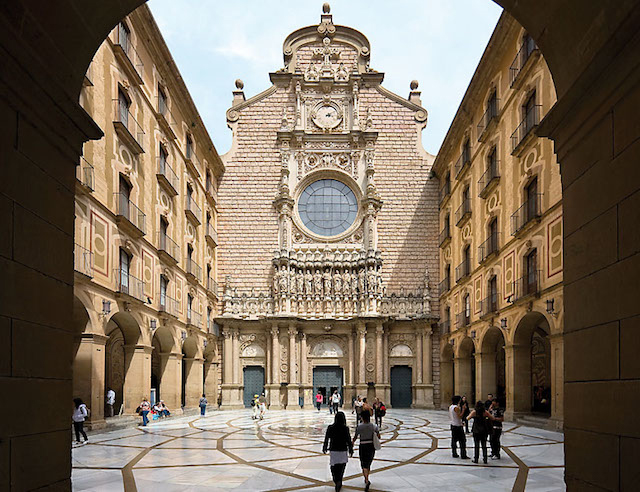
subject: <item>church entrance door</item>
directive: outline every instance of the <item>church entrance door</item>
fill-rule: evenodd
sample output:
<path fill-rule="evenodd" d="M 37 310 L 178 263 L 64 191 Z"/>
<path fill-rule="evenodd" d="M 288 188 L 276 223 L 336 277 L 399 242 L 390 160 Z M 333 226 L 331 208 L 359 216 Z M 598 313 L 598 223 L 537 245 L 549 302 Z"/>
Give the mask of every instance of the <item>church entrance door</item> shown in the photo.
<path fill-rule="evenodd" d="M 395 366 L 391 368 L 391 404 L 393 408 L 410 408 L 412 403 L 412 369 L 408 366 Z"/>
<path fill-rule="evenodd" d="M 313 369 L 313 394 L 315 395 L 319 391 L 323 394 L 324 398 L 323 404 L 328 404 L 328 398 L 336 389 L 344 400 L 343 385 L 343 369 L 340 367 L 317 367 Z"/>
<path fill-rule="evenodd" d="M 243 371 L 243 379 L 244 385 L 243 402 L 245 407 L 250 407 L 255 394 L 260 395 L 264 392 L 265 376 L 264 368 L 260 366 L 246 366 Z"/>

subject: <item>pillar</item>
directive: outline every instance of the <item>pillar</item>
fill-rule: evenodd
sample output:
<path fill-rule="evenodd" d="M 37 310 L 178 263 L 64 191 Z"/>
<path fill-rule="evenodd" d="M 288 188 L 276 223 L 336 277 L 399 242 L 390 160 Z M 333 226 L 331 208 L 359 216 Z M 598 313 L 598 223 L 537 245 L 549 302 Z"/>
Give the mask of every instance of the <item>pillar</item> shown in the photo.
<path fill-rule="evenodd" d="M 476 353 L 476 370 L 477 392 L 480 399 L 484 400 L 488 394 L 497 395 L 496 377 L 497 375 L 496 352 L 490 351 L 485 352 L 480 352 Z"/>
<path fill-rule="evenodd" d="M 471 376 L 472 372 L 471 367 L 472 361 L 472 357 L 459 358 L 461 357 L 454 357 L 454 366 L 455 394 L 462 396 L 466 396 L 470 403 L 473 398 L 471 394 L 472 388 Z"/>
<path fill-rule="evenodd" d="M 182 375 L 182 363 L 183 353 L 160 353 L 161 372 L 160 385 L 160 398 L 164 401 L 170 412 L 174 415 L 181 411 L 181 397 Z"/>
<path fill-rule="evenodd" d="M 356 393 L 355 384 L 356 384 L 355 367 L 355 350 L 354 333 L 350 327 L 348 335 L 348 349 L 347 372 L 347 382 L 344 393 L 344 398 L 343 402 L 345 405 L 350 404 Z"/>
<path fill-rule="evenodd" d="M 358 373 L 356 388 L 356 393 L 366 398 L 368 387 L 366 383 L 366 326 L 364 322 L 358 321 L 356 325 L 358 340 L 358 358 L 357 375 Z"/>
<path fill-rule="evenodd" d="M 290 324 L 288 329 L 289 341 L 289 383 L 287 387 L 287 408 L 291 409 L 295 409 L 299 408 L 299 387 L 296 368 L 297 364 L 296 357 L 296 341 L 298 332 L 294 324 Z"/>
<path fill-rule="evenodd" d="M 239 386 L 236 382 L 236 375 L 237 371 L 236 362 L 237 357 L 234 351 L 234 346 L 237 346 L 237 329 L 225 328 L 222 333 L 224 337 L 223 348 L 223 382 L 221 390 L 222 394 L 222 403 L 221 407 L 225 409 L 238 408 L 243 408 L 242 402 L 239 398 Z"/>
<path fill-rule="evenodd" d="M 306 333 L 302 332 L 300 334 L 300 360 L 299 364 L 300 370 L 300 391 L 303 398 L 303 403 L 305 408 L 313 408 L 313 386 L 308 383 L 308 367 L 307 344 Z"/>
<path fill-rule="evenodd" d="M 279 329 L 277 323 L 273 323 L 270 330 L 271 340 L 271 351 L 268 355 L 271 359 L 271 384 L 267 385 L 267 396 L 270 409 L 279 409 L 282 407 L 280 395 L 280 352 Z"/>
<path fill-rule="evenodd" d="M 218 396 L 219 392 L 218 391 L 219 363 L 216 361 L 204 361 L 204 392 L 206 395 L 210 405 L 217 406 Z"/>
<path fill-rule="evenodd" d="M 92 412 L 88 424 L 89 428 L 94 429 L 103 428 L 106 424 L 104 419 L 105 399 L 105 348 L 107 337 L 103 335 L 94 333 L 83 333 L 79 339 L 79 345 L 73 363 L 73 396 L 82 398 Z M 118 411 L 114 406 L 114 414 Z"/>
<path fill-rule="evenodd" d="M 190 408 L 195 408 L 199 405 L 199 400 L 204 390 L 203 371 L 204 358 L 196 357 L 194 358 L 184 358 L 185 363 L 184 365 L 186 374 L 185 395 L 185 407 Z M 215 404 L 213 400 L 210 403 Z"/>
<path fill-rule="evenodd" d="M 388 407 L 391 401 L 390 396 L 390 372 L 389 349 L 389 328 L 383 333 L 383 361 L 382 359 L 383 367 L 384 391 L 384 395 L 383 400 Z"/>
<path fill-rule="evenodd" d="M 563 334 L 559 333 L 550 335 L 551 365 L 551 390 L 552 394 L 551 401 L 551 419 L 554 425 L 557 430 L 563 430 L 563 419 L 564 403 L 563 399 L 564 393 L 564 343 Z"/>
<path fill-rule="evenodd" d="M 423 376 L 424 378 L 424 351 L 423 349 L 424 327 L 419 325 L 416 329 L 416 362 L 415 379 L 414 392 L 415 396 L 412 407 L 417 408 L 426 408 L 427 404 L 426 397 L 427 387 L 424 383 Z"/>
<path fill-rule="evenodd" d="M 125 345 L 125 364 L 126 370 L 123 393 L 124 409 L 124 413 L 129 414 L 134 414 L 137 407 L 144 397 L 149 398 L 151 386 L 151 354 L 154 347 L 145 345 Z"/>

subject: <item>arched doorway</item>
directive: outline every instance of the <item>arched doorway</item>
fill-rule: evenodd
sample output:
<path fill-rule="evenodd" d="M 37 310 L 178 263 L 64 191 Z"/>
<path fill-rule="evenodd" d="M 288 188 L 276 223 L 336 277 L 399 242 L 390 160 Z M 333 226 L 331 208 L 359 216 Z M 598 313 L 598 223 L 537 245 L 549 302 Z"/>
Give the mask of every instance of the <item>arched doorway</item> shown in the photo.
<path fill-rule="evenodd" d="M 189 336 L 184 340 L 182 348 L 182 382 L 181 401 L 182 407 L 189 408 L 197 407 L 201 396 L 204 391 L 203 380 L 203 359 L 199 356 L 198 339 L 194 336 Z"/>
<path fill-rule="evenodd" d="M 215 338 L 208 340 L 204 352 L 203 376 L 204 380 L 204 392 L 210 404 L 217 404 L 219 395 L 220 375 L 220 365 L 218 345 L 218 340 Z"/>
<path fill-rule="evenodd" d="M 458 355 L 454 362 L 455 378 L 456 385 L 455 390 L 456 394 L 467 397 L 467 401 L 475 403 L 476 399 L 476 374 L 475 351 L 475 346 L 473 341 L 470 337 L 465 337 L 460 344 L 458 351 Z"/>
<path fill-rule="evenodd" d="M 550 329 L 549 324 L 545 316 L 537 312 L 530 312 L 525 315 L 517 325 L 514 337 L 513 358 L 513 410 L 515 414 L 533 413 L 540 416 L 550 417 L 551 412 L 551 402 L 553 391 L 551 373 L 551 364 Z"/>
<path fill-rule="evenodd" d="M 165 373 L 167 373 L 167 377 L 170 378 L 169 370 L 171 370 L 171 357 L 174 345 L 173 337 L 169 328 L 165 326 L 160 326 L 155 330 L 152 340 L 152 346 L 153 348 L 151 360 L 151 401 L 167 400 L 167 396 L 173 405 L 174 404 L 170 389 L 170 381 L 164 379 Z M 165 389 L 170 390 L 165 393 Z"/>
<path fill-rule="evenodd" d="M 505 339 L 501 330 L 494 326 L 486 331 L 482 339 L 480 353 L 477 354 L 478 371 L 478 398 L 483 399 L 490 393 L 499 399 L 500 403 L 503 407 L 506 403 Z"/>
<path fill-rule="evenodd" d="M 443 348 L 441 358 L 440 376 L 441 390 L 441 408 L 448 408 L 451 403 L 451 400 L 454 395 L 455 382 L 454 359 L 454 354 L 453 347 L 450 343 L 446 343 Z"/>

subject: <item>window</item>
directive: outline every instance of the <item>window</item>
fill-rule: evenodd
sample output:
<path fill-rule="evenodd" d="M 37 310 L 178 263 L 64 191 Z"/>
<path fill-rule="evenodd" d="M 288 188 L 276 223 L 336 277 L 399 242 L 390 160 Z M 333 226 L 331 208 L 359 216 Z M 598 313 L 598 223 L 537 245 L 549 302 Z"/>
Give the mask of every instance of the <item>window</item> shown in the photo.
<path fill-rule="evenodd" d="M 130 202 L 131 186 L 124 176 L 120 175 L 119 182 L 119 214 L 129 219 L 130 217 L 130 208 L 129 204 Z"/>
<path fill-rule="evenodd" d="M 159 144 L 159 170 L 160 174 L 166 174 L 166 167 L 168 155 L 167 151 L 164 146 L 165 145 Z"/>
<path fill-rule="evenodd" d="M 528 184 L 525 190 L 526 198 L 526 210 L 525 223 L 533 219 L 539 214 L 538 205 L 538 195 L 537 176 Z"/>
<path fill-rule="evenodd" d="M 165 306 L 166 308 L 166 302 L 167 290 L 168 282 L 167 278 L 163 275 L 161 275 L 160 278 L 160 306 L 164 308 Z"/>
<path fill-rule="evenodd" d="M 524 135 L 528 134 L 537 124 L 537 118 L 536 93 L 534 90 L 525 103 L 522 108 L 524 115 L 525 122 Z"/>
<path fill-rule="evenodd" d="M 468 138 L 464 143 L 462 151 L 462 162 L 463 164 L 468 163 L 471 161 L 471 150 L 470 141 Z"/>
<path fill-rule="evenodd" d="M 489 171 L 489 179 L 496 177 L 498 176 L 497 169 L 497 150 L 495 145 L 490 152 L 487 157 L 487 164 Z"/>
<path fill-rule="evenodd" d="M 466 214 L 466 213 L 470 212 L 470 202 L 469 198 L 470 194 L 470 190 L 469 186 L 467 186 L 463 189 L 462 194 L 462 215 Z"/>
<path fill-rule="evenodd" d="M 489 311 L 493 312 L 497 311 L 497 303 L 498 299 L 497 286 L 497 278 L 495 275 L 490 278 L 489 283 Z"/>
<path fill-rule="evenodd" d="M 357 199 L 350 187 L 340 181 L 332 179 L 321 179 L 307 186 L 300 196 L 298 203 L 298 212 L 303 223 L 310 231 L 323 236 L 335 236 L 349 229 L 355 221 L 358 209 Z"/>
<path fill-rule="evenodd" d="M 128 293 L 129 291 L 129 282 L 130 262 L 131 258 L 127 252 L 121 248 L 120 251 L 120 288 L 121 292 Z"/>
<path fill-rule="evenodd" d="M 443 332 L 446 333 L 450 332 L 450 318 L 451 320 L 450 313 L 450 307 L 447 306 L 444 311 L 443 320 Z"/>
<path fill-rule="evenodd" d="M 537 292 L 537 250 L 535 249 L 525 257 L 524 268 L 525 272 L 524 285 L 524 295 L 529 294 Z"/>
<path fill-rule="evenodd" d="M 463 326 L 465 326 L 469 324 L 470 320 L 470 298 L 469 294 L 466 294 L 464 298 L 464 307 L 463 320 L 464 318 Z"/>
<path fill-rule="evenodd" d="M 495 217 L 490 221 L 488 231 L 489 241 L 487 250 L 487 254 L 490 254 L 498 250 L 498 224 L 497 217 Z"/>
<path fill-rule="evenodd" d="M 212 268 L 210 264 L 207 264 L 206 270 L 207 280 L 207 286 L 210 290 L 211 286 L 211 281 L 212 279 L 211 274 Z"/>
<path fill-rule="evenodd" d="M 128 27 L 124 22 L 120 22 L 118 28 L 119 26 L 118 33 L 118 42 L 127 54 L 129 49 L 130 43 L 130 31 Z"/>
<path fill-rule="evenodd" d="M 187 195 L 186 199 L 187 207 L 189 210 L 191 208 L 191 204 L 193 195 L 193 189 L 190 187 L 192 186 L 187 186 Z"/>
<path fill-rule="evenodd" d="M 450 233 L 450 214 L 447 213 L 447 214 L 444 219 L 444 230 L 446 233 L 446 237 L 449 237 Z"/>
<path fill-rule="evenodd" d="M 526 62 L 536 48 L 535 42 L 529 33 L 524 33 L 522 40 L 522 47 L 523 49 L 522 54 L 523 58 L 522 65 Z"/>
<path fill-rule="evenodd" d="M 489 121 L 498 115 L 498 106 L 497 93 L 495 89 L 491 94 L 487 102 L 487 122 Z"/>
<path fill-rule="evenodd" d="M 206 173 L 206 188 L 205 188 L 207 192 L 211 192 L 211 187 L 212 183 L 211 178 L 211 174 L 208 170 Z"/>
<path fill-rule="evenodd" d="M 187 247 L 187 256 L 188 262 L 190 262 L 192 261 L 193 251 L 193 246 L 190 244 L 188 244 Z"/>
<path fill-rule="evenodd" d="M 186 155 L 187 159 L 191 159 L 192 158 L 193 150 L 193 143 L 191 135 L 187 134 L 186 139 Z"/>
<path fill-rule="evenodd" d="M 463 254 L 463 275 L 467 277 L 470 273 L 471 264 L 470 253 L 470 246 L 468 245 L 464 247 Z"/>
<path fill-rule="evenodd" d="M 192 317 L 192 313 L 193 297 L 191 294 L 188 294 L 187 301 L 187 319 L 190 321 Z"/>
<path fill-rule="evenodd" d="M 207 328 L 208 332 L 211 332 L 212 330 L 211 323 L 211 319 L 212 309 L 209 305 L 207 308 Z"/>
<path fill-rule="evenodd" d="M 118 89 L 118 114 L 117 116 L 119 121 L 124 125 L 128 127 L 128 121 L 130 102 L 128 97 L 122 89 Z"/>
<path fill-rule="evenodd" d="M 161 216 L 160 219 L 160 249 L 162 250 L 166 250 L 166 246 L 167 240 L 168 222 L 165 218 Z"/>
<path fill-rule="evenodd" d="M 211 221 L 211 216 L 209 212 L 207 212 L 206 215 L 206 232 L 209 233 L 209 228 Z"/>
<path fill-rule="evenodd" d="M 168 108 L 167 102 L 167 98 L 165 92 L 161 86 L 159 84 L 158 89 L 158 112 L 164 115 L 165 115 Z"/>

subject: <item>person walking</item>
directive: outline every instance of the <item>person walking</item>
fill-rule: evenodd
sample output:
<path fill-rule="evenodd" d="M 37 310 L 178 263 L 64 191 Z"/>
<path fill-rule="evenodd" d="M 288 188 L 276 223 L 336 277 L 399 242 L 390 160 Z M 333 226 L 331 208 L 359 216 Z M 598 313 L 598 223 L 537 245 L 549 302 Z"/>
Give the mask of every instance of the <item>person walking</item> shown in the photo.
<path fill-rule="evenodd" d="M 467 418 L 471 412 L 470 410 L 468 401 L 466 396 L 463 395 L 461 398 L 461 402 L 462 414 L 461 416 L 464 427 L 465 425 L 465 430 L 468 435 L 470 432 L 469 428 L 469 424 Z"/>
<path fill-rule="evenodd" d="M 142 417 L 142 424 L 143 426 L 147 426 L 148 422 L 148 415 L 151 409 L 151 407 L 150 403 L 145 396 L 139 406 L 140 410 L 140 414 Z"/>
<path fill-rule="evenodd" d="M 479 456 L 479 449 L 482 445 L 483 459 L 484 464 L 487 464 L 487 440 L 490 428 L 490 422 L 492 418 L 482 401 L 478 401 L 475 406 L 467 418 L 467 420 L 473 419 L 472 431 L 474 442 L 474 457 L 472 461 L 478 464 Z"/>
<path fill-rule="evenodd" d="M 72 415 L 72 419 L 76 437 L 76 443 L 81 443 L 80 438 L 80 433 L 84 438 L 84 443 L 88 442 L 88 438 L 86 433 L 83 428 L 85 420 L 89 414 L 88 410 L 82 399 L 76 397 L 73 401 L 75 405 L 74 411 Z"/>
<path fill-rule="evenodd" d="M 255 420 L 259 419 L 260 406 L 259 401 L 259 395 L 255 393 L 253 400 L 251 401 L 252 413 L 252 419 Z"/>
<path fill-rule="evenodd" d="M 206 407 L 208 403 L 207 398 L 206 398 L 204 393 L 203 392 L 202 396 L 199 401 L 200 412 L 201 416 L 204 416 L 205 415 Z"/>
<path fill-rule="evenodd" d="M 489 410 L 491 405 L 494 398 L 493 394 L 489 393 L 488 392 L 487 399 L 484 403 L 486 411 L 487 410 Z"/>
<path fill-rule="evenodd" d="M 264 419 L 264 416 L 266 412 L 266 396 L 264 392 L 261 394 L 258 399 L 259 407 L 259 416 L 260 420 Z"/>
<path fill-rule="evenodd" d="M 354 403 L 354 405 L 356 416 L 356 424 L 359 424 L 361 420 L 361 416 L 363 407 L 363 401 L 360 395 L 358 395 Z"/>
<path fill-rule="evenodd" d="M 386 408 L 382 401 L 377 397 L 374 401 L 373 407 L 375 419 L 375 423 L 380 429 L 382 425 L 382 419 L 386 414 Z"/>
<path fill-rule="evenodd" d="M 463 459 L 469 459 L 466 452 L 466 438 L 463 427 L 462 416 L 461 398 L 458 394 L 452 397 L 452 403 L 448 409 L 449 413 L 451 433 L 451 440 L 452 456 L 455 458 L 461 457 Z M 460 455 L 458 455 L 457 450 L 458 444 L 460 448 Z"/>
<path fill-rule="evenodd" d="M 368 403 L 367 398 L 363 398 L 362 401 L 363 403 L 362 408 L 362 412 L 368 412 L 370 417 L 373 417 L 374 414 L 373 407 Z"/>
<path fill-rule="evenodd" d="M 501 443 L 500 441 L 503 428 L 504 414 L 504 409 L 500 408 L 499 402 L 497 398 L 493 398 L 492 403 L 489 409 L 492 419 L 492 427 L 490 440 L 491 452 L 491 459 L 500 460 Z"/>
<path fill-rule="evenodd" d="M 331 404 L 333 409 L 333 413 L 336 414 L 338 411 L 339 406 L 341 402 L 341 397 L 340 392 L 339 394 L 337 390 L 335 390 L 332 395 L 331 398 Z"/>
<path fill-rule="evenodd" d="M 323 447 L 323 454 L 330 450 L 330 468 L 336 491 L 340 491 L 342 487 L 342 483 L 345 470 L 349 456 L 353 456 L 353 444 L 347 424 L 344 412 L 339 411 L 335 414 L 334 423 L 328 426 L 325 436 Z"/>
<path fill-rule="evenodd" d="M 320 390 L 318 390 L 318 392 L 315 397 L 316 405 L 318 412 L 322 411 L 321 410 L 321 406 L 323 402 L 323 396 Z"/>
<path fill-rule="evenodd" d="M 360 461 L 365 482 L 365 491 L 369 490 L 371 483 L 369 480 L 371 465 L 375 455 L 374 438 L 374 433 L 378 440 L 380 439 L 380 435 L 378 427 L 370 422 L 371 414 L 367 411 L 363 410 L 361 415 L 362 421 L 356 428 L 353 440 L 353 444 L 360 437 L 359 453 Z"/>
<path fill-rule="evenodd" d="M 113 417 L 114 415 L 114 407 L 116 395 L 114 390 L 112 388 L 108 388 L 108 390 L 106 396 L 107 417 Z"/>

